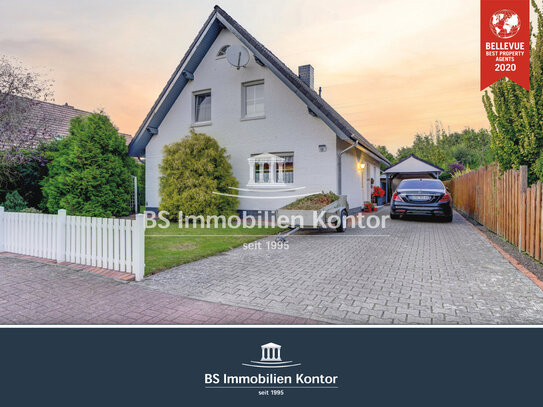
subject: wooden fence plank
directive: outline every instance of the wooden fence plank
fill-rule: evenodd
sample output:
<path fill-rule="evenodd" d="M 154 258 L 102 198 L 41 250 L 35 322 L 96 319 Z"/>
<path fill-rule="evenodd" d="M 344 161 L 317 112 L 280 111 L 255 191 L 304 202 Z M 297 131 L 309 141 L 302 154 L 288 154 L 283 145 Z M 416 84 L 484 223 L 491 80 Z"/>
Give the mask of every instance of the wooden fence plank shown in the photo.
<path fill-rule="evenodd" d="M 520 170 L 512 169 L 501 173 L 497 166 L 493 165 L 480 168 L 453 179 L 449 183 L 449 188 L 453 197 L 455 208 L 463 212 L 484 225 L 490 230 L 496 233 L 533 257 L 538 260 L 543 260 L 543 183 L 537 183 L 528 188 L 527 181 L 527 166 L 521 166 Z"/>

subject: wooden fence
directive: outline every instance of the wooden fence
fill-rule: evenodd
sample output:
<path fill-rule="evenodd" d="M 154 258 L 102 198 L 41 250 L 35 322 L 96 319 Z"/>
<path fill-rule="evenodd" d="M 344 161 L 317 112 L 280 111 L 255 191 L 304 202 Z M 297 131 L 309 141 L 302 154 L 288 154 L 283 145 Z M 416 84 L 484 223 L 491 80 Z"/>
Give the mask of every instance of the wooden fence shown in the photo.
<path fill-rule="evenodd" d="M 57 215 L 4 212 L 4 208 L 0 206 L 0 252 L 4 251 L 55 260 L 60 263 L 67 262 L 103 268 L 135 274 L 136 281 L 142 280 L 144 275 L 144 215 L 137 215 L 136 220 L 113 219 L 73 216 L 66 216 L 66 210 L 60 210 Z"/>
<path fill-rule="evenodd" d="M 495 165 L 488 167 L 482 167 L 452 180 L 448 183 L 455 208 L 461 211 L 485 226 L 537 260 L 543 260 L 543 219 L 542 186 L 541 182 L 534 184 L 528 189 L 527 184 L 527 167 L 523 166 L 518 170 L 510 170 L 502 173 Z"/>

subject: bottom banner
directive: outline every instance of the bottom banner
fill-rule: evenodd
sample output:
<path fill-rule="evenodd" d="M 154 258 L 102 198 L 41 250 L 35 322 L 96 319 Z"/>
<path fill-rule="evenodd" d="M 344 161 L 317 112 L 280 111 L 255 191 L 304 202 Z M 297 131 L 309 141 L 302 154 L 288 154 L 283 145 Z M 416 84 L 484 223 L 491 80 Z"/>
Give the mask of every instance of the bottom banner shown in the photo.
<path fill-rule="evenodd" d="M 443 404 L 524 405 L 539 398 L 538 387 L 543 359 L 539 347 L 543 340 L 543 331 L 539 329 L 419 329 L 409 328 L 389 329 L 235 328 L 107 329 L 1 329 L 2 366 L 1 383 L 3 405 L 96 405 L 205 406 L 224 405 L 228 406 L 281 405 L 369 405 L 439 405 Z"/>

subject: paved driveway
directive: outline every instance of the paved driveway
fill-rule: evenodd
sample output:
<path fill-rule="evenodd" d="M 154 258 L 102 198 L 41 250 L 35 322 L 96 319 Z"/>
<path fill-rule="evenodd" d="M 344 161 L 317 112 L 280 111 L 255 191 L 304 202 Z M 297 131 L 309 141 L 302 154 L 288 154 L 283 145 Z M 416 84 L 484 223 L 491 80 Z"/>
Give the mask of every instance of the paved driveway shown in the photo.
<path fill-rule="evenodd" d="M 260 250 L 246 250 L 239 248 L 226 253 L 172 269 L 150 277 L 141 284 L 159 291 L 224 304 L 228 304 L 335 323 L 360 324 L 420 323 L 429 324 L 543 324 L 543 292 L 508 262 L 475 230 L 458 214 L 450 224 L 418 221 L 388 220 L 386 230 L 350 229 L 344 234 L 330 233 L 307 233 L 289 237 L 290 250 L 267 250 L 265 243 Z"/>

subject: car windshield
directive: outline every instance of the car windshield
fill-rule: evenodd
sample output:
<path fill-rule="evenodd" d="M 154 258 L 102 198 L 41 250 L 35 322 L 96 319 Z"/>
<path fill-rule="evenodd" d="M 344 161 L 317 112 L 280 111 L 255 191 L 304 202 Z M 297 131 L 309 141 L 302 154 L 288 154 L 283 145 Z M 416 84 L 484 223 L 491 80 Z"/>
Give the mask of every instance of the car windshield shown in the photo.
<path fill-rule="evenodd" d="M 414 179 L 410 180 L 405 180 L 400 183 L 398 189 L 418 189 L 416 190 L 425 189 L 443 189 L 443 185 L 441 181 L 437 180 L 429 179 Z"/>

